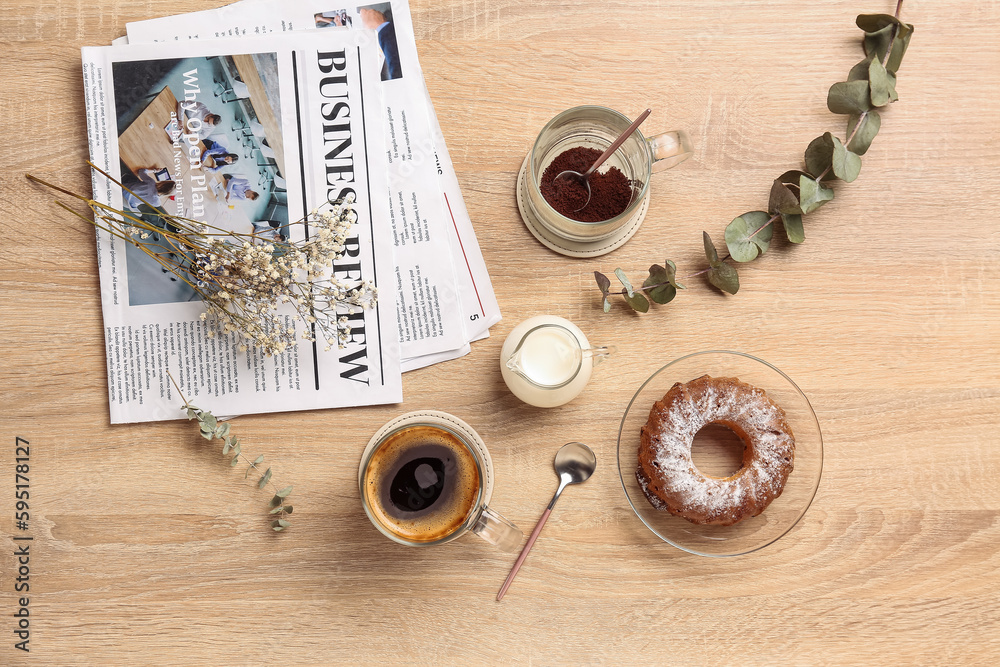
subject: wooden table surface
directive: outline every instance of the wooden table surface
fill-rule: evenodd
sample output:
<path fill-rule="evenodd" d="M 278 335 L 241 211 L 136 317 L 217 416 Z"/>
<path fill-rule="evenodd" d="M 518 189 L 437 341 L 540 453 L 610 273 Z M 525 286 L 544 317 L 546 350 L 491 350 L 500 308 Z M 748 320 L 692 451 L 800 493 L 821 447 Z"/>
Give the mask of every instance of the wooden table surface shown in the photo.
<path fill-rule="evenodd" d="M 591 273 L 621 267 L 634 277 L 669 256 L 685 274 L 702 269 L 701 230 L 721 241 L 727 222 L 744 211 L 765 207 L 772 178 L 801 164 L 803 148 L 826 130 L 843 137 L 843 120 L 825 109 L 826 90 L 861 58 L 855 14 L 894 11 L 895 2 L 535 2 L 416 0 L 412 9 L 422 63 L 505 318 L 466 358 L 406 374 L 402 405 L 237 418 L 233 425 L 250 451 L 266 454 L 281 484 L 295 484 L 293 526 L 281 535 L 267 529 L 261 495 L 185 422 L 109 427 L 103 331 L 92 233 L 23 177 L 26 170 L 82 192 L 89 189 L 79 47 L 111 42 L 130 21 L 207 7 L 197 0 L 159 0 L 64 3 L 6 0 L 0 16 L 0 119 L 0 323 L 2 430 L 0 512 L 0 664 L 620 663 L 625 664 L 995 663 L 1000 656 L 1000 241 L 995 182 L 1000 163 L 1000 6 L 997 2 L 906 1 L 902 16 L 917 27 L 897 81 L 900 100 L 889 108 L 857 182 L 836 185 L 837 199 L 809 217 L 802 246 L 776 241 L 766 257 L 742 269 L 740 294 L 724 297 L 695 277 L 673 303 L 648 314 L 603 313 Z M 790 536 L 751 556 L 718 560 L 687 555 L 655 539 L 625 503 L 614 461 L 619 420 L 632 394 L 653 370 L 679 356 L 703 349 L 736 349 L 767 359 L 795 379 L 816 407 L 827 445 L 823 480 L 811 509 Z M 427 407 L 463 417 L 485 437 L 497 468 L 494 505 L 528 532 L 556 487 L 550 461 L 558 445 L 577 439 L 593 446 L 600 465 L 591 481 L 567 491 L 504 602 L 493 599 L 514 559 L 469 535 L 444 547 L 417 550 L 392 544 L 371 527 L 360 508 L 355 476 L 361 451 L 371 433 L 397 413 Z M 603 258 L 579 260 L 557 256 L 532 239 L 519 220 L 514 197 L 515 174 L 537 131 L 555 112 L 582 103 L 603 104 L 633 115 L 650 106 L 649 130 L 688 129 L 696 145 L 692 160 L 655 179 L 647 222 L 626 246 Z M 502 340 L 518 321 L 543 312 L 568 317 L 596 340 L 619 347 L 578 400 L 549 411 L 527 407 L 505 390 L 496 364 Z M 30 440 L 30 529 L 19 532 L 15 524 L 15 436 Z M 19 596 L 30 597 L 30 654 L 14 649 Z M 18 593 L 15 548 L 30 543 L 30 593 Z"/>

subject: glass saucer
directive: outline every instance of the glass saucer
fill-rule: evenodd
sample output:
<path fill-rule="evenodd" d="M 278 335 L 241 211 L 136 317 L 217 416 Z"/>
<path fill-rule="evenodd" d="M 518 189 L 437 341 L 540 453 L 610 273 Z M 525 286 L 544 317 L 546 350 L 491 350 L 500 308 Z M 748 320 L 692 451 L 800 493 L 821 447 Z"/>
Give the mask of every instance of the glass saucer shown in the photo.
<path fill-rule="evenodd" d="M 682 357 L 657 370 L 638 390 L 624 413 L 618 437 L 618 465 L 620 478 L 629 503 L 641 521 L 658 537 L 681 550 L 701 556 L 720 557 L 743 555 L 766 547 L 788 533 L 804 515 L 814 498 L 821 477 L 823 461 L 822 435 L 817 418 L 807 398 L 790 378 L 771 364 L 744 353 L 715 350 L 699 352 Z M 641 428 L 646 422 L 653 404 L 664 396 L 674 383 L 684 383 L 704 375 L 715 377 L 732 377 L 765 390 L 768 396 L 784 410 L 795 439 L 794 467 L 781 494 L 760 515 L 746 519 L 732 526 L 699 525 L 652 507 L 640 488 L 635 475 L 638 464 L 637 454 Z"/>

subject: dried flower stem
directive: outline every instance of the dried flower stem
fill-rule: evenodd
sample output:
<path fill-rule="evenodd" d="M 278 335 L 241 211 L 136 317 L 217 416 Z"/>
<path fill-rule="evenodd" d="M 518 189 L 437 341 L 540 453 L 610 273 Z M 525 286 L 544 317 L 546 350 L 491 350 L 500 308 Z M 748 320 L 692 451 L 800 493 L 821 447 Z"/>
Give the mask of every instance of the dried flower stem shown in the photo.
<path fill-rule="evenodd" d="M 363 279 L 344 281 L 333 273 L 334 263 L 344 255 L 356 217 L 352 208 L 353 197 L 333 205 L 329 210 L 312 212 L 306 219 L 266 232 L 270 239 L 256 232 L 251 234 L 235 232 L 192 219 L 161 213 L 132 214 L 80 195 L 29 174 L 28 179 L 85 203 L 94 215 L 92 220 L 59 201 L 55 203 L 112 237 L 135 246 L 159 264 L 172 278 L 188 286 L 207 308 L 201 317 L 211 325 L 208 335 L 237 333 L 268 355 L 279 354 L 297 343 L 296 319 L 305 323 L 301 338 L 315 342 L 318 334 L 326 340 L 326 349 L 345 346 L 351 335 L 350 318 L 358 311 L 375 305 L 378 292 L 373 282 Z M 158 209 L 90 161 L 89 166 L 154 211 Z M 305 240 L 291 241 L 288 230 L 296 225 L 309 226 L 312 231 Z M 279 313 L 279 305 L 288 304 L 294 315 Z"/>

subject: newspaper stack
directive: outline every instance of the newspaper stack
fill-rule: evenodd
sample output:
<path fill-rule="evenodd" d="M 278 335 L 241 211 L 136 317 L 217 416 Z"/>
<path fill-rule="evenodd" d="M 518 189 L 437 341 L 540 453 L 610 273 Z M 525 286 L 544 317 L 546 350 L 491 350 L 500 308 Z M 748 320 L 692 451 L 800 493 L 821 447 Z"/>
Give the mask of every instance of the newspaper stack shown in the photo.
<path fill-rule="evenodd" d="M 462 356 L 500 320 L 499 308 L 419 64 L 408 3 L 403 0 L 360 6 L 339 6 L 337 0 L 244 0 L 218 9 L 128 24 L 127 35 L 110 46 L 82 50 L 91 160 L 119 180 L 144 189 L 162 210 L 237 232 L 276 233 L 324 203 L 354 193 L 357 218 L 343 272 L 374 281 L 379 288 L 378 306 L 351 321 L 352 334 L 346 348 L 324 351 L 322 346 L 301 344 L 273 358 L 240 348 L 236 335 L 212 338 L 199 316 L 205 311 L 192 288 L 164 272 L 156 261 L 129 244 L 100 231 L 98 239 L 112 423 L 177 419 L 180 401 L 167 373 L 175 378 L 188 399 L 220 415 L 401 402 L 401 373 Z M 139 201 L 99 174 L 94 179 L 94 199 L 117 209 L 137 208 Z M 155 186 L 162 181 L 174 182 L 168 194 Z"/>

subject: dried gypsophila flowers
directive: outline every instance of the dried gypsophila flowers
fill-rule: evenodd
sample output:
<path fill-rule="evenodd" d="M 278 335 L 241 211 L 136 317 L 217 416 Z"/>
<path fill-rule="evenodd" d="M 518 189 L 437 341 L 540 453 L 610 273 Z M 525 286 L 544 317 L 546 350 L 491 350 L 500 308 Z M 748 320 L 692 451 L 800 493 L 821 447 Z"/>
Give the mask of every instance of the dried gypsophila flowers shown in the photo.
<path fill-rule="evenodd" d="M 353 210 L 354 195 L 309 214 L 305 219 L 287 225 L 269 241 L 255 233 L 234 232 L 194 220 L 161 212 L 140 214 L 118 210 L 29 176 L 35 181 L 86 202 L 95 217 L 78 216 L 115 237 L 130 243 L 158 262 L 175 279 L 189 285 L 206 306 L 201 318 L 210 328 L 208 336 L 236 334 L 246 339 L 239 349 L 253 345 L 269 356 L 282 353 L 301 339 L 312 341 L 323 338 L 326 350 L 344 346 L 351 338 L 350 316 L 377 303 L 377 289 L 371 280 L 344 280 L 336 276 L 333 265 L 344 256 L 357 215 Z M 292 241 L 290 231 L 297 225 L 307 226 L 302 240 Z M 91 167 L 130 193 L 129 189 L 92 163 Z M 297 320 L 302 320 L 302 333 L 298 333 Z"/>
<path fill-rule="evenodd" d="M 259 244 L 247 239 L 235 245 L 231 239 L 212 238 L 205 251 L 196 254 L 191 274 L 197 285 L 205 294 L 205 320 L 223 334 L 239 333 L 268 355 L 279 354 L 296 344 L 297 338 L 315 342 L 319 335 L 326 343 L 325 349 L 344 346 L 350 338 L 349 314 L 375 305 L 378 291 L 370 280 L 344 281 L 333 274 L 334 263 L 343 257 L 356 215 L 352 208 L 353 194 L 347 200 L 327 210 L 313 212 L 305 219 L 311 233 L 309 239 L 300 241 L 278 241 Z M 298 318 L 291 318 L 281 313 L 282 304 L 289 304 Z M 301 319 L 305 325 L 299 335 L 294 319 Z"/>

